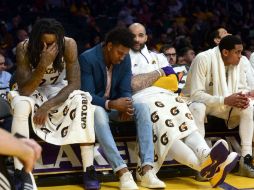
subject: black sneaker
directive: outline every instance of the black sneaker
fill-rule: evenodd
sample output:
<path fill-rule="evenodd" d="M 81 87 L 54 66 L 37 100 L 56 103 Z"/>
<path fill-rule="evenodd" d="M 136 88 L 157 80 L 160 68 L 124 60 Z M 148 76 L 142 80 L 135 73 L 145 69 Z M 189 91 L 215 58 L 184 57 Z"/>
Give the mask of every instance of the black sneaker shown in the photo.
<path fill-rule="evenodd" d="M 253 157 L 249 154 L 248 153 L 245 157 L 241 157 L 240 159 L 239 168 L 238 175 L 247 177 L 254 178 L 254 164 Z"/>
<path fill-rule="evenodd" d="M 87 190 L 99 190 L 100 188 L 100 183 L 97 178 L 97 176 L 94 166 L 93 165 L 86 168 L 86 172 L 83 173 L 83 180 L 84 188 Z"/>
<path fill-rule="evenodd" d="M 33 190 L 33 185 L 32 180 L 30 174 L 24 171 L 24 167 L 22 170 L 15 169 L 14 174 L 14 182 L 15 190 Z"/>

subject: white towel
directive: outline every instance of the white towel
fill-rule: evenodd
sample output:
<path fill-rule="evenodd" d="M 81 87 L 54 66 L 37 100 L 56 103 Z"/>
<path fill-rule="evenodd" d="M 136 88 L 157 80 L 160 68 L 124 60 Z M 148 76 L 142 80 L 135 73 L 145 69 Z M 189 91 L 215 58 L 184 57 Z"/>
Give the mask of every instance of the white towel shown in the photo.
<path fill-rule="evenodd" d="M 58 106 L 54 107 L 48 111 L 48 116 L 46 122 L 44 126 L 37 126 L 32 122 L 32 127 L 36 135 L 45 141 L 52 144 L 58 145 L 62 145 L 78 143 L 91 143 L 95 142 L 94 125 L 94 111 L 95 107 L 91 103 L 92 98 L 90 94 L 79 90 L 76 90 L 71 93 L 66 101 L 62 104 Z M 48 98 L 43 93 L 36 90 L 30 97 L 22 96 L 19 95 L 18 92 L 14 93 L 16 91 L 11 91 L 10 94 L 14 94 L 11 101 L 12 109 L 15 105 L 17 101 L 28 101 L 32 108 L 31 118 L 33 118 L 36 111 Z"/>
<path fill-rule="evenodd" d="M 224 63 L 221 57 L 221 54 L 218 46 L 214 48 L 207 51 L 207 53 L 211 54 L 212 71 L 213 81 L 213 95 L 219 96 L 223 96 L 225 97 L 237 92 L 238 88 L 239 75 L 238 66 L 228 66 L 228 77 L 226 80 L 226 72 Z"/>
<path fill-rule="evenodd" d="M 153 137 L 155 153 L 155 159 L 154 166 L 153 170 L 157 173 L 162 165 L 174 140 L 184 138 L 197 129 L 193 117 L 184 100 L 176 94 L 164 89 L 157 87 L 153 86 L 142 90 L 137 94 L 133 95 L 133 101 L 139 103 L 146 103 L 150 109 L 151 119 L 153 123 Z M 140 159 L 138 157 L 138 168 L 141 167 Z"/>

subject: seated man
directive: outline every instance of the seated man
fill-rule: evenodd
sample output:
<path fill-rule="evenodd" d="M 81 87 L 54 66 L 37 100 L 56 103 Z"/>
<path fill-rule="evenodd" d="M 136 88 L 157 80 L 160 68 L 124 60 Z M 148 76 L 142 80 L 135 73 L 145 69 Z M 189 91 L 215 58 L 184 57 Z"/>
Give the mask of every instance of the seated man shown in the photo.
<path fill-rule="evenodd" d="M 208 35 L 207 43 L 208 43 L 211 48 L 212 48 L 219 45 L 220 42 L 222 38 L 226 36 L 231 35 L 226 29 L 222 27 L 219 27 L 217 28 Z"/>
<path fill-rule="evenodd" d="M 163 47 L 162 45 L 160 52 L 164 54 L 170 64 L 173 68 L 175 73 L 177 74 L 178 80 L 178 91 L 177 89 L 176 93 L 181 93 L 181 91 L 184 86 L 186 81 L 187 75 L 190 65 L 191 64 L 178 64 L 178 55 L 177 55 L 175 47 L 171 45 L 167 44 L 166 43 Z"/>
<path fill-rule="evenodd" d="M 178 56 L 179 55 L 177 64 L 180 65 L 185 65 L 190 66 L 192 62 L 192 61 L 195 57 L 195 53 L 192 47 L 191 47 L 185 46 L 187 47 L 183 47 L 183 48 L 179 50 Z"/>
<path fill-rule="evenodd" d="M 201 134 L 205 137 L 205 129 L 204 124 L 206 115 L 212 115 L 224 119 L 229 128 L 235 128 L 239 123 L 239 131 L 241 142 L 241 155 L 239 173 L 241 176 L 254 177 L 254 169 L 252 153 L 253 123 L 253 103 L 250 101 L 248 96 L 253 94 L 247 93 L 249 90 L 246 74 L 242 65 L 244 63 L 240 61 L 242 56 L 241 54 L 243 47 L 241 40 L 235 36 L 227 35 L 221 39 L 219 46 L 217 46 L 212 49 L 199 53 L 193 61 L 192 65 L 189 72 L 186 85 L 183 92 L 186 96 L 190 95 L 191 101 L 194 102 L 190 105 L 190 109 L 195 119 L 197 125 Z"/>
<path fill-rule="evenodd" d="M 169 64 L 172 66 L 176 64 L 177 62 L 177 55 L 175 47 L 172 45 L 166 44 L 162 46 L 160 50 L 160 53 L 163 53 L 167 59 Z"/>
<path fill-rule="evenodd" d="M 10 73 L 6 71 L 6 67 L 7 68 L 5 64 L 5 58 L 0 52 L 0 97 L 6 99 L 6 96 L 10 89 L 9 88 L 9 83 L 11 78 L 11 74 Z M 12 117 L 11 119 L 11 117 L 7 117 L 9 118 L 0 119 L 0 127 L 1 127 L 10 132 L 11 128 Z"/>
<path fill-rule="evenodd" d="M 9 83 L 11 78 L 11 74 L 10 73 L 6 71 L 6 67 L 7 68 L 5 64 L 5 58 L 1 53 L 0 56 L 0 97 L 6 98 L 6 95 L 9 90 Z"/>
<path fill-rule="evenodd" d="M 245 55 L 244 57 L 243 52 L 239 63 L 241 63 L 240 65 L 245 71 L 247 79 L 247 85 L 251 88 L 249 89 L 254 90 L 254 62 L 253 64 L 254 58 L 254 53 L 253 55 L 253 59 L 251 55 L 250 57 L 250 61 Z M 229 35 L 233 35 L 229 33 L 228 32 L 225 28 L 221 27 L 220 27 L 218 28 L 212 32 L 211 33 L 209 37 L 209 43 L 211 47 L 213 47 L 218 46 L 222 38 Z"/>
<path fill-rule="evenodd" d="M 227 142 L 223 140 L 217 141 L 211 149 L 210 149 L 202 136 L 198 132 L 195 123 L 186 103 L 178 96 L 171 91 L 158 87 L 152 85 L 157 81 L 160 80 L 161 76 L 167 76 L 173 73 L 165 58 L 159 54 L 149 51 L 145 45 L 147 38 L 144 26 L 138 23 L 134 23 L 129 28 L 131 32 L 135 35 L 135 43 L 130 52 L 130 54 L 132 65 L 132 89 L 134 93 L 133 97 L 134 103 L 142 103 L 148 105 L 150 109 L 150 117 L 153 123 L 153 130 L 154 134 L 153 138 L 155 146 L 155 162 L 153 172 L 157 173 L 161 166 L 167 154 L 180 163 L 184 164 L 200 172 L 203 177 L 210 179 L 211 185 L 215 187 L 223 182 L 228 172 L 232 170 L 236 163 L 238 158 L 237 153 L 233 152 L 229 154 Z M 141 176 L 141 185 L 142 183 L 142 173 Z"/>
<path fill-rule="evenodd" d="M 173 66 L 174 70 L 177 74 L 179 79 L 179 86 L 178 93 L 181 93 L 181 91 L 184 87 L 185 85 L 188 72 L 193 59 L 195 58 L 195 54 L 194 50 L 190 47 L 187 47 L 187 46 L 179 50 L 179 54 L 178 52 L 179 58 L 177 64 L 176 64 Z"/>
<path fill-rule="evenodd" d="M 117 148 L 110 129 L 109 123 L 109 119 L 125 121 L 126 120 L 131 120 L 134 114 L 137 126 L 137 133 L 139 145 L 139 151 L 142 161 L 142 169 L 143 175 L 142 179 L 147 188 L 164 188 L 165 184 L 157 178 L 157 176 L 151 172 L 154 160 L 152 136 L 152 125 L 150 119 L 149 110 L 147 106 L 143 104 L 133 104 L 131 97 L 131 88 L 130 84 L 131 80 L 131 67 L 130 58 L 128 53 L 133 44 L 133 34 L 127 29 L 121 28 L 117 28 L 110 31 L 107 35 L 104 42 L 81 54 L 79 60 L 81 67 L 81 89 L 90 92 L 93 98 L 92 100 L 92 104 L 96 105 L 94 122 L 95 128 L 95 134 L 111 166 L 120 179 L 120 189 L 138 189 L 138 187 L 134 181 L 132 175 L 129 171 Z"/>
<path fill-rule="evenodd" d="M 41 19 L 36 22 L 32 29 L 29 39 L 22 42 L 17 46 L 17 64 L 16 79 L 18 86 L 18 92 L 10 91 L 10 99 L 12 107 L 14 110 L 12 128 L 12 134 L 19 133 L 29 139 L 29 128 L 28 121 L 31 113 L 31 122 L 34 133 L 43 140 L 51 144 L 60 145 L 80 143 L 81 154 L 84 172 L 84 187 L 87 189 L 99 189 L 99 183 L 95 180 L 89 178 L 90 172 L 93 172 L 93 146 L 95 139 L 93 123 L 93 119 L 94 107 L 90 104 L 91 96 L 87 93 L 80 91 L 80 72 L 77 57 L 77 48 L 76 43 L 72 38 L 64 37 L 64 28 L 59 22 L 53 19 Z M 14 157 L 16 189 L 22 189 L 26 181 L 18 181 L 24 174 L 22 169 L 23 165 Z M 34 183 L 31 187 L 36 188 Z"/>

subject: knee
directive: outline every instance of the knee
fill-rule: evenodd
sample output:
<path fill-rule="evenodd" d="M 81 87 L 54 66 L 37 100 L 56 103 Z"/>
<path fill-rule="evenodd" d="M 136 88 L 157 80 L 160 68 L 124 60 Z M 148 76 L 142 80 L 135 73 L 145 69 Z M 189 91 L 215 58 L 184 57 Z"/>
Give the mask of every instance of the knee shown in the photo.
<path fill-rule="evenodd" d="M 99 106 L 96 106 L 94 114 L 94 121 L 95 127 L 102 126 L 106 124 L 104 123 L 109 123 L 109 118 L 107 113 L 105 109 Z"/>
<path fill-rule="evenodd" d="M 197 116 L 202 117 L 200 116 L 204 117 L 205 115 L 206 108 L 205 104 L 201 103 L 192 103 L 189 107 L 190 110 L 194 117 Z"/>
<path fill-rule="evenodd" d="M 135 110 L 135 115 L 140 115 L 140 114 L 144 115 L 147 114 L 147 115 L 150 119 L 150 110 L 148 105 L 144 103 L 134 103 L 133 106 Z"/>
<path fill-rule="evenodd" d="M 19 115 L 24 115 L 29 116 L 29 115 L 31 111 L 31 106 L 30 102 L 29 102 L 25 100 L 19 100 L 21 101 L 17 101 L 14 106 L 13 108 L 14 112 L 14 116 Z"/>
<path fill-rule="evenodd" d="M 253 110 L 253 105 L 250 105 L 249 107 L 240 111 L 240 117 L 249 118 L 251 120 L 253 120 L 253 114 L 254 108 Z"/>

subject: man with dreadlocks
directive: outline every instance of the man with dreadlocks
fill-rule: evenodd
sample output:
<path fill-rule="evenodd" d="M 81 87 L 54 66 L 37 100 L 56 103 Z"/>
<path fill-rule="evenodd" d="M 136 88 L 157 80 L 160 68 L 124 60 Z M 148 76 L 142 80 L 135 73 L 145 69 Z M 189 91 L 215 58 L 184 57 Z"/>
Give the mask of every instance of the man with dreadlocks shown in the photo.
<path fill-rule="evenodd" d="M 80 71 L 77 56 L 77 46 L 75 40 L 64 36 L 64 29 L 62 25 L 54 19 L 41 19 L 36 22 L 28 39 L 17 45 L 17 64 L 16 79 L 18 87 L 18 92 L 11 91 L 9 98 L 14 112 L 12 127 L 12 134 L 18 133 L 28 138 L 29 136 L 29 129 L 28 122 L 29 116 L 31 113 L 31 121 L 33 130 L 35 134 L 45 141 L 52 144 L 59 145 L 78 143 L 80 144 L 81 154 L 85 179 L 85 189 L 99 189 L 100 185 L 96 179 L 87 177 L 94 171 L 93 164 L 93 146 L 95 139 L 93 124 L 93 120 L 94 106 L 91 105 L 91 98 L 90 94 L 79 90 L 80 86 Z M 33 177 L 24 171 L 23 166 L 19 160 L 14 158 L 15 172 L 15 181 L 16 189 L 36 189 Z"/>

